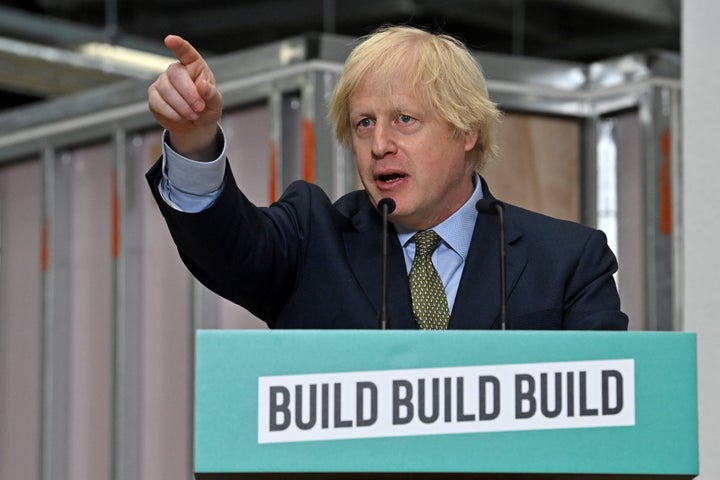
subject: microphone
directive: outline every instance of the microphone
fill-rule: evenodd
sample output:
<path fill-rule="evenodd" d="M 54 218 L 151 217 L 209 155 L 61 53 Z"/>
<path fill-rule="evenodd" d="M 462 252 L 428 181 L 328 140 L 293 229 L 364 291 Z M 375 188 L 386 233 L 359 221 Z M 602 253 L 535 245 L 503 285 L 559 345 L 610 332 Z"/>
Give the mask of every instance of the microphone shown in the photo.
<path fill-rule="evenodd" d="M 505 244 L 504 207 L 503 203 L 493 198 L 483 198 L 477 202 L 476 207 L 477 211 L 482 214 L 497 215 L 499 220 L 500 240 L 499 244 L 500 260 L 500 284 L 501 288 L 500 299 L 500 327 L 503 331 L 511 329 L 511 324 L 507 312 L 506 289 L 506 253 Z"/>
<path fill-rule="evenodd" d="M 381 214 L 383 227 L 382 232 L 382 259 L 381 282 L 381 298 L 380 307 L 378 315 L 378 329 L 389 329 L 389 319 L 387 311 L 387 270 L 388 248 L 388 216 L 395 210 L 396 206 L 395 201 L 391 198 L 383 198 L 378 202 L 377 207 Z"/>

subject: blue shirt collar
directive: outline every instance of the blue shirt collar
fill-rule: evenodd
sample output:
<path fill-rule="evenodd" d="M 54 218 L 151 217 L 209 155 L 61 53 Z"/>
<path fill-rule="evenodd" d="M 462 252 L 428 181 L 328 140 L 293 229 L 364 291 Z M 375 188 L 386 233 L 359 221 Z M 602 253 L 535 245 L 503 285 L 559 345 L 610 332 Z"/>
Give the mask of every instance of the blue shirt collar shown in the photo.
<path fill-rule="evenodd" d="M 475 187 L 471 196 L 462 207 L 441 223 L 432 228 L 442 239 L 445 244 L 463 258 L 463 261 L 466 260 L 472 238 L 474 228 L 478 213 L 475 206 L 478 201 L 483 198 L 483 194 L 480 179 L 478 175 L 474 173 L 473 180 Z M 399 226 L 395 226 L 398 233 L 398 237 L 402 246 L 405 248 L 417 231 L 404 229 Z"/>

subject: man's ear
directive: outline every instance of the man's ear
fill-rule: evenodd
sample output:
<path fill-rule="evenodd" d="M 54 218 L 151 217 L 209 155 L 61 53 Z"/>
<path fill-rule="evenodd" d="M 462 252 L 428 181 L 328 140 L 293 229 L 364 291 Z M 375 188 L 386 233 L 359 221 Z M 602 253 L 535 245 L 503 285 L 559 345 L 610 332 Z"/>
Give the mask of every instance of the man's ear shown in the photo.
<path fill-rule="evenodd" d="M 463 136 L 464 140 L 464 148 L 466 152 L 471 151 L 475 147 L 479 136 L 477 131 L 476 130 L 465 132 Z"/>

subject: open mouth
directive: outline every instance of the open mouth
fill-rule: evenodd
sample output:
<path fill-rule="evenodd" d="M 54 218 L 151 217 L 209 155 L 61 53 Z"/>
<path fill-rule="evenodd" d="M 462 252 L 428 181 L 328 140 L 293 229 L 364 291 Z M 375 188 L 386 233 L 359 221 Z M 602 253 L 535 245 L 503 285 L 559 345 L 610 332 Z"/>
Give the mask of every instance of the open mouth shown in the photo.
<path fill-rule="evenodd" d="M 407 175 L 396 173 L 390 173 L 392 174 L 387 174 L 379 175 L 378 178 L 379 181 L 388 184 L 396 182 L 400 180 L 406 176 Z"/>

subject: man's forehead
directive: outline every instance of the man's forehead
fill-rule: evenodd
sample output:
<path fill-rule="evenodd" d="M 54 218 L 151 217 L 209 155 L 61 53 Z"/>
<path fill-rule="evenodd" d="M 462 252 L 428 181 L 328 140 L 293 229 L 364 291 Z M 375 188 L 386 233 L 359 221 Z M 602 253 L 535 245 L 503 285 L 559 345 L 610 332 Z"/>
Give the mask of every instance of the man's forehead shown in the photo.
<path fill-rule="evenodd" d="M 385 90 L 373 91 L 364 89 L 362 90 L 356 90 L 350 98 L 349 103 L 349 113 L 352 115 L 365 114 L 371 111 L 394 112 L 394 113 L 403 112 L 408 113 L 427 109 L 427 104 L 424 98 L 411 89 L 401 91 L 395 90 Z"/>
<path fill-rule="evenodd" d="M 364 76 L 358 83 L 353 90 L 350 99 L 351 104 L 364 98 L 371 97 L 378 99 L 385 99 L 400 106 L 404 104 L 410 104 L 425 103 L 426 96 L 423 86 L 415 83 L 408 75 L 384 75 L 376 73 L 372 73 Z"/>

